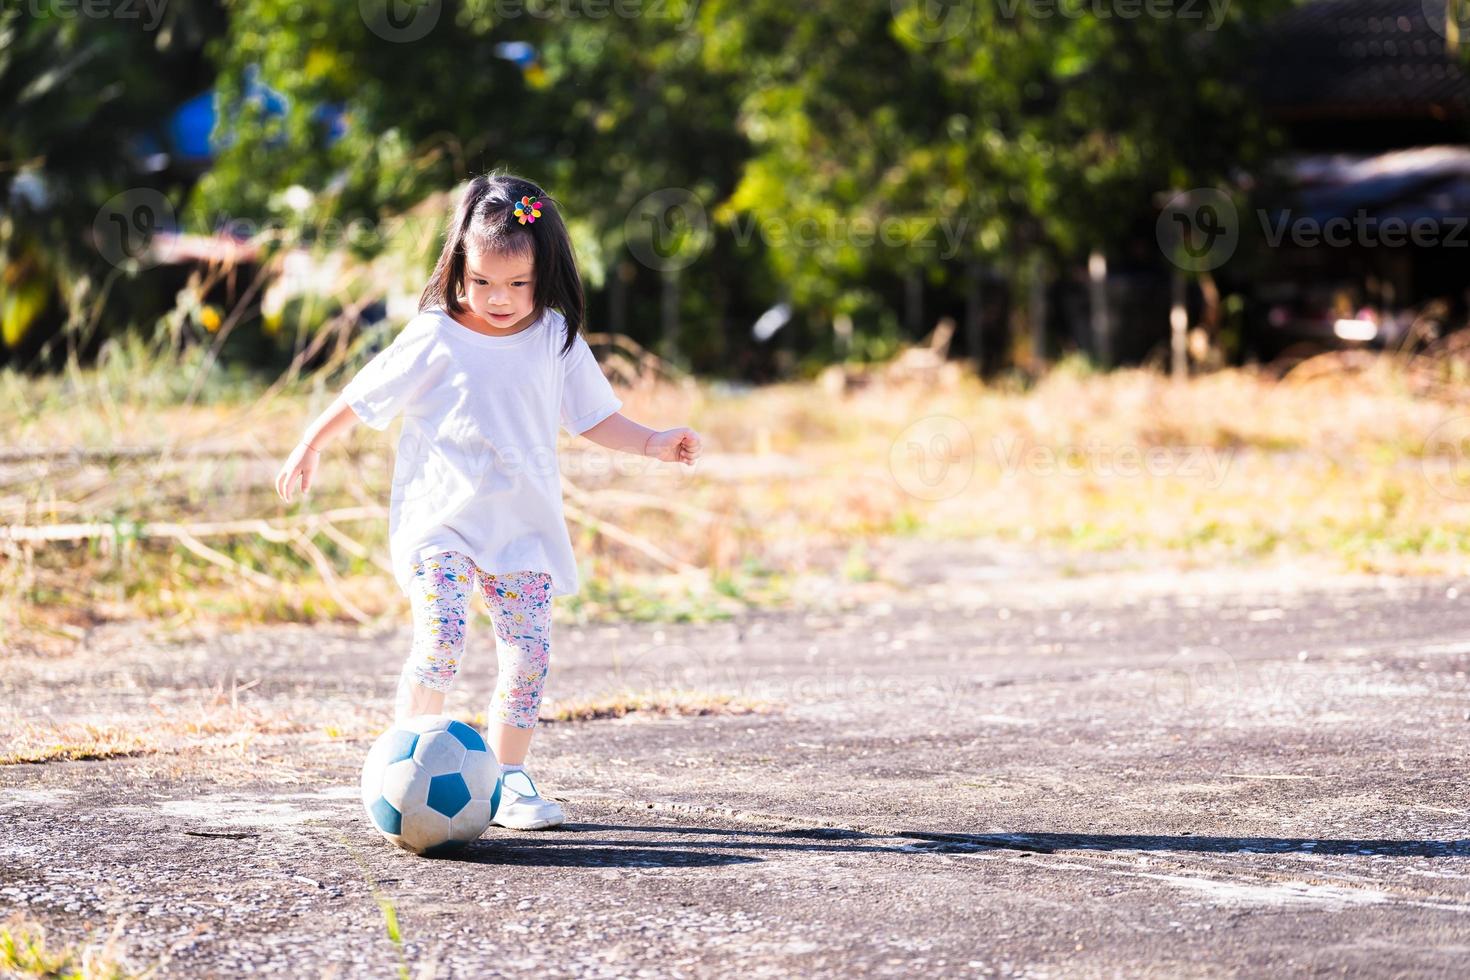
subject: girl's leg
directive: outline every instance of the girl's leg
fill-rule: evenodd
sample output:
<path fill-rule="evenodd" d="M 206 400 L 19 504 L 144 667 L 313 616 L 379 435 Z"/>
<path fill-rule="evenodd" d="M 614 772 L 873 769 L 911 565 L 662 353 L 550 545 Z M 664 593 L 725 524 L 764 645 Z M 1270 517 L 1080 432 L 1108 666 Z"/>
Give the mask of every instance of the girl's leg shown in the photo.
<path fill-rule="evenodd" d="M 465 610 L 472 583 L 474 564 L 468 557 L 456 552 L 444 552 L 414 564 L 410 587 L 413 622 L 412 648 L 401 672 L 395 700 L 395 724 L 415 715 L 440 713 L 447 693 L 456 677 L 464 645 Z"/>
<path fill-rule="evenodd" d="M 489 730 L 487 740 L 498 762 L 507 765 L 519 765 L 524 763 L 535 728 L 518 728 L 505 723 L 491 722 L 486 724 Z"/>
<path fill-rule="evenodd" d="M 551 621 L 551 576 L 545 572 L 522 571 L 497 576 L 481 573 L 479 581 L 482 594 L 490 608 L 495 629 L 498 666 L 497 686 L 487 713 L 487 739 L 501 764 L 516 765 L 524 762 L 536 722 L 549 664 Z"/>

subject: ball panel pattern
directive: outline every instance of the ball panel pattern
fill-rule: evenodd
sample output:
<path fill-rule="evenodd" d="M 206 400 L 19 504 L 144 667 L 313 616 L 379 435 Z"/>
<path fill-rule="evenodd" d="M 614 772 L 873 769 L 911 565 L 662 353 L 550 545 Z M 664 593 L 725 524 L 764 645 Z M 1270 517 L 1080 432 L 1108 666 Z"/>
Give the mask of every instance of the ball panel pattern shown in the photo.
<path fill-rule="evenodd" d="M 382 766 L 378 764 L 375 753 L 370 751 L 364 762 L 360 778 L 362 804 L 370 810 L 374 802 L 381 797 L 382 771 Z"/>
<path fill-rule="evenodd" d="M 472 797 L 476 799 L 489 799 L 496 788 L 500 778 L 500 768 L 491 752 L 467 751 L 461 771 Z"/>
<path fill-rule="evenodd" d="M 493 813 L 492 804 L 487 800 L 472 800 L 451 819 L 451 834 L 456 841 L 469 842 L 478 839 L 489 825 Z"/>
<path fill-rule="evenodd" d="M 414 755 L 414 760 L 432 776 L 459 772 L 465 757 L 465 750 L 461 741 L 449 732 L 430 732 L 420 736 Z"/>
<path fill-rule="evenodd" d="M 432 731 L 445 731 L 454 720 L 447 716 L 441 715 L 419 715 L 404 720 L 398 727 L 420 734 L 426 734 Z"/>
<path fill-rule="evenodd" d="M 412 717 L 382 733 L 367 754 L 361 772 L 361 799 L 374 828 L 392 843 L 418 855 L 433 856 L 459 849 L 482 836 L 502 798 L 502 782 L 498 760 L 476 728 L 443 715 Z"/>
<path fill-rule="evenodd" d="M 392 764 L 384 770 L 382 784 L 382 796 L 405 814 L 412 808 L 423 803 L 427 796 L 430 777 L 413 759 L 409 758 Z"/>
<path fill-rule="evenodd" d="M 467 750 L 487 751 L 487 746 L 482 736 L 474 728 L 456 720 L 451 722 L 446 731 L 460 741 Z"/>
<path fill-rule="evenodd" d="M 414 753 L 419 737 L 417 733 L 400 728 L 391 730 L 380 737 L 379 743 L 382 747 L 381 763 L 385 766 L 397 761 L 408 758 Z"/>
<path fill-rule="evenodd" d="M 452 818 L 462 810 L 466 804 L 470 802 L 471 795 L 460 772 L 451 772 L 432 777 L 426 801 L 429 807 L 447 817 Z"/>
<path fill-rule="evenodd" d="M 385 799 L 380 797 L 369 808 L 369 812 L 376 827 L 385 834 L 398 835 L 401 831 L 401 812 Z"/>
<path fill-rule="evenodd" d="M 418 739 L 418 734 L 391 727 L 377 738 L 365 758 L 361 775 L 362 800 L 365 807 L 370 807 L 381 795 L 382 775 L 385 768 L 395 762 L 410 756 Z"/>
<path fill-rule="evenodd" d="M 400 837 L 404 846 L 413 851 L 419 853 L 448 841 L 450 837 L 450 818 L 422 804 L 415 808 L 404 812 Z"/>

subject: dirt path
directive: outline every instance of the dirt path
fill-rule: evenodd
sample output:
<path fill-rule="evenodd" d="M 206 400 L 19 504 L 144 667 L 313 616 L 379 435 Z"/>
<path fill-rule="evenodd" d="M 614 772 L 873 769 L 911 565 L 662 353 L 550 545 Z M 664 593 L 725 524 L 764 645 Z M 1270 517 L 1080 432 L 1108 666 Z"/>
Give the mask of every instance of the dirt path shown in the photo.
<path fill-rule="evenodd" d="M 0 767 L 0 913 L 25 908 L 60 938 L 77 939 L 126 915 L 127 949 L 139 965 L 170 956 L 164 976 L 386 976 L 400 964 L 371 884 L 396 907 L 408 969 L 461 978 L 521 972 L 604 976 L 817 975 L 1149 976 L 1322 973 L 1459 976 L 1470 957 L 1470 796 L 1464 774 L 1470 731 L 1470 582 L 1335 577 L 1311 568 L 1184 569 L 1147 556 L 1081 560 L 980 544 L 885 543 L 876 563 L 886 581 L 816 595 L 817 611 L 768 612 L 721 624 L 558 627 L 547 700 L 621 689 L 681 688 L 768 703 L 766 712 L 685 717 L 642 716 L 544 725 L 529 761 L 545 792 L 565 801 L 570 823 L 554 832 L 491 831 L 460 860 L 417 860 L 374 837 L 356 800 L 355 777 L 406 646 L 406 629 L 377 636 L 283 628 L 152 646 L 122 632 L 99 635 L 91 658 L 5 661 L 0 693 L 11 725 L 22 711 L 173 731 L 190 712 L 252 721 L 259 733 L 240 745 L 221 727 L 215 749 Z M 475 631 L 451 711 L 482 711 L 495 682 L 488 628 Z"/>

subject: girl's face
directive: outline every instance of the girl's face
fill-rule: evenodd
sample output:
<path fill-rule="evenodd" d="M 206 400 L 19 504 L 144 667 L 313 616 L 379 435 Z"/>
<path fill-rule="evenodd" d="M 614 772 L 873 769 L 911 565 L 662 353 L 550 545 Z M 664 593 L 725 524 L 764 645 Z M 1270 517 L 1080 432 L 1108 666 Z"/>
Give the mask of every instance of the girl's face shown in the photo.
<path fill-rule="evenodd" d="M 464 289 L 459 297 L 482 332 L 493 335 L 515 333 L 531 325 L 534 308 L 533 258 L 529 255 L 520 256 L 478 251 L 472 248 L 466 254 Z"/>

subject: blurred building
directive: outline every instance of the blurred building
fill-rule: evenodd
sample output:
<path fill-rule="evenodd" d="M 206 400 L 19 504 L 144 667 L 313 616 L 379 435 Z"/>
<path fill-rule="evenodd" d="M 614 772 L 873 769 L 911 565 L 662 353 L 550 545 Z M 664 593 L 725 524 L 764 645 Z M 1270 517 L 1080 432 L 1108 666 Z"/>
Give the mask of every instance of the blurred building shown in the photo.
<path fill-rule="evenodd" d="M 1252 341 L 1264 357 L 1297 346 L 1303 351 L 1350 342 L 1387 346 L 1401 341 L 1418 318 L 1442 331 L 1465 323 L 1470 275 L 1470 83 L 1464 27 L 1455 17 L 1456 0 L 1313 0 L 1289 11 L 1273 24 L 1258 62 L 1260 99 L 1268 118 L 1286 134 L 1290 147 L 1261 178 L 1255 193 L 1252 236 L 1266 241 L 1251 267 Z"/>

